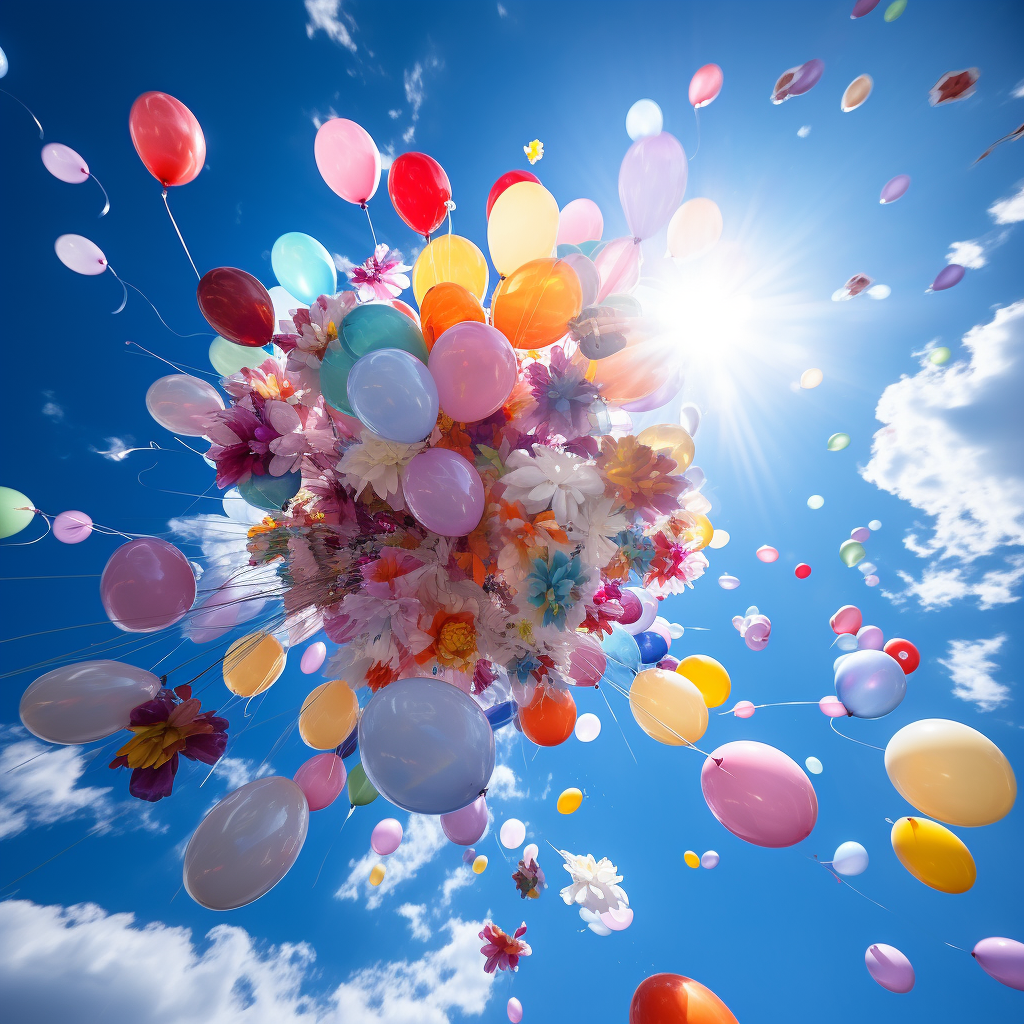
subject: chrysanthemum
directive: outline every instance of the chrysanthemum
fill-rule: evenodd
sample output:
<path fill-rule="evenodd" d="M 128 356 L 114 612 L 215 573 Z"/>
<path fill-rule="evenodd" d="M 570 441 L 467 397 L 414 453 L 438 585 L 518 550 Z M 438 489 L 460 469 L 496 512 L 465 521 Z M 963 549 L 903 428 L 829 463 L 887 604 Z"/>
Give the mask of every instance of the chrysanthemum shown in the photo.
<path fill-rule="evenodd" d="M 357 443 L 347 448 L 337 467 L 338 472 L 357 496 L 369 485 L 380 499 L 388 501 L 401 494 L 399 472 L 424 446 L 423 441 L 410 444 L 386 440 L 365 429 Z"/>
<path fill-rule="evenodd" d="M 525 579 L 527 601 L 543 613 L 543 626 L 553 625 L 560 629 L 565 627 L 567 613 L 577 604 L 581 597 L 580 586 L 589 579 L 578 556 L 569 556 L 561 551 L 556 551 L 549 560 L 538 558 L 533 563 L 533 570 Z"/>
<path fill-rule="evenodd" d="M 582 906 L 594 913 L 600 914 L 629 904 L 628 897 L 618 884 L 622 879 L 615 866 L 606 857 L 598 861 L 590 854 L 576 855 L 560 849 L 564 862 L 564 868 L 570 875 L 571 883 L 559 892 L 565 904 Z"/>
<path fill-rule="evenodd" d="M 500 483 L 505 486 L 505 498 L 509 501 L 521 501 L 529 513 L 537 513 L 551 507 L 559 526 L 567 527 L 581 522 L 580 506 L 586 499 L 600 496 L 605 488 L 601 477 L 594 468 L 582 459 L 535 443 L 531 452 L 520 450 L 510 452 L 504 463 L 512 470 L 501 478 Z"/>

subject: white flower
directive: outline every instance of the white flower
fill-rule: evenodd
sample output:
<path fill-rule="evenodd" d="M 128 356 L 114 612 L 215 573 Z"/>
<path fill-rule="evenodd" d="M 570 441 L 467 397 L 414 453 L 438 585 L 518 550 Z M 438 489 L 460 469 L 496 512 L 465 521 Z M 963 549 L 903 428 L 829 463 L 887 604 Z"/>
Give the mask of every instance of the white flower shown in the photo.
<path fill-rule="evenodd" d="M 576 904 L 598 915 L 628 905 L 628 895 L 616 884 L 622 881 L 615 866 L 606 857 L 597 862 L 592 855 L 576 855 L 560 849 L 564 865 L 572 880 L 569 886 L 562 889 L 560 894 L 566 905 Z"/>
<path fill-rule="evenodd" d="M 617 502 L 612 498 L 603 497 L 596 500 L 588 501 L 580 507 L 580 519 L 568 531 L 571 540 L 576 543 L 583 542 L 582 557 L 589 566 L 605 567 L 617 553 L 618 547 L 612 539 L 628 527 L 628 520 L 621 508 L 613 512 Z"/>
<path fill-rule="evenodd" d="M 369 484 L 380 499 L 385 500 L 401 494 L 399 472 L 424 446 L 423 442 L 407 444 L 384 439 L 365 429 L 360 436 L 360 441 L 346 450 L 336 469 L 357 495 Z"/>
<path fill-rule="evenodd" d="M 575 526 L 581 522 L 580 507 L 588 497 L 597 497 L 603 494 L 604 484 L 597 470 L 579 457 L 566 453 L 561 453 L 542 445 L 533 445 L 533 457 L 523 449 L 510 452 L 504 463 L 512 470 L 499 480 L 506 487 L 505 498 L 509 501 L 522 501 L 528 512 L 535 514 L 551 508 L 559 525 L 564 527 Z"/>

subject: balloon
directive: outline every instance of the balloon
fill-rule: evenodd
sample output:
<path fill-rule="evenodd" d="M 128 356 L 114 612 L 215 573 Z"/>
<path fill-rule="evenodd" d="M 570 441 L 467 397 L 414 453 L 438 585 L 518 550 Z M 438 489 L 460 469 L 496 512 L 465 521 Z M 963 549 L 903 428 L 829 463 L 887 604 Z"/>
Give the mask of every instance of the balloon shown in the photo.
<path fill-rule="evenodd" d="M 924 719 L 905 726 L 890 739 L 885 752 L 885 766 L 891 782 L 902 796 L 920 812 L 947 824 L 972 827 L 990 824 L 1001 819 L 1012 809 L 1016 795 L 1016 780 L 1012 769 L 1004 754 L 992 741 L 979 732 L 962 723 L 940 719 Z"/>
<path fill-rule="evenodd" d="M 725 703 L 731 693 L 731 679 L 726 669 L 717 661 L 709 656 L 699 655 L 691 655 L 681 661 L 676 672 L 691 681 L 700 692 L 703 700 L 708 708 L 718 707 Z"/>
<path fill-rule="evenodd" d="M 723 574 L 718 579 L 719 586 L 723 589 L 728 590 L 732 590 L 737 588 L 741 585 L 741 581 L 737 577 L 727 574 Z"/>
<path fill-rule="evenodd" d="M 426 365 L 428 355 L 426 346 L 419 328 L 412 320 L 390 305 L 375 303 L 364 303 L 353 308 L 338 326 L 338 340 L 345 353 L 354 360 L 381 349 L 399 349 L 409 353 Z M 330 345 L 327 351 L 328 357 L 332 351 Z"/>
<path fill-rule="evenodd" d="M 490 189 L 486 204 L 486 217 L 489 219 L 494 204 L 498 197 L 508 188 L 517 182 L 528 181 L 541 184 L 540 180 L 530 171 L 516 169 L 507 172 L 499 177 Z"/>
<path fill-rule="evenodd" d="M 657 103 L 649 99 L 640 99 L 632 104 L 626 116 L 625 127 L 630 139 L 635 141 L 642 138 L 659 134 L 663 127 L 663 115 L 661 109 Z M 586 238 L 600 238 L 600 233 L 586 236 Z"/>
<path fill-rule="evenodd" d="M 357 763 L 349 773 L 347 786 L 350 804 L 354 806 L 364 806 L 373 802 L 379 794 L 367 777 L 364 769 L 361 763 Z"/>
<path fill-rule="evenodd" d="M 420 304 L 420 320 L 421 328 L 428 352 L 432 350 L 437 340 L 443 333 L 456 325 L 471 322 L 486 324 L 487 317 L 477 297 L 461 285 L 451 282 L 442 282 L 431 287 L 423 298 Z"/>
<path fill-rule="evenodd" d="M 900 174 L 889 180 L 882 188 L 879 202 L 884 205 L 894 202 L 900 198 L 905 194 L 909 187 L 911 180 L 910 176 L 905 174 Z"/>
<path fill-rule="evenodd" d="M 25 494 L 12 488 L 0 486 L 0 539 L 11 537 L 25 529 L 32 521 L 36 513 L 33 502 Z"/>
<path fill-rule="evenodd" d="M 355 753 L 358 747 L 358 731 L 356 725 L 340 746 L 336 748 L 336 753 L 343 758 L 348 757 Z"/>
<path fill-rule="evenodd" d="M 777 549 L 769 545 L 761 545 L 755 552 L 756 557 L 761 561 L 765 563 L 773 563 L 778 559 L 779 554 Z"/>
<path fill-rule="evenodd" d="M 884 652 L 894 658 L 906 675 L 913 673 L 918 667 L 920 663 L 920 655 L 916 647 L 910 641 L 894 638 L 885 643 L 883 648 Z"/>
<path fill-rule="evenodd" d="M 645 631 L 635 635 L 634 638 L 640 651 L 642 663 L 646 665 L 655 665 L 665 657 L 668 652 L 669 644 L 659 633 L 652 631 Z"/>
<path fill-rule="evenodd" d="M 489 280 L 489 272 L 486 259 L 480 249 L 470 240 L 454 234 L 443 234 L 431 241 L 422 251 L 415 262 L 412 273 L 412 285 L 416 302 L 422 306 L 426 292 L 439 283 L 450 282 L 460 285 L 482 302 L 486 294 Z"/>
<path fill-rule="evenodd" d="M 146 633 L 159 631 L 181 620 L 192 606 L 196 595 L 196 581 L 190 563 L 176 547 L 158 538 L 144 537 L 126 543 L 117 548 L 108 560 L 101 576 L 100 595 L 107 616 L 121 631 Z"/>
<path fill-rule="evenodd" d="M 640 604 L 640 614 L 630 622 L 622 624 L 622 628 L 635 637 L 641 633 L 647 631 L 653 624 L 659 609 L 659 603 L 656 597 L 643 587 L 629 587 L 623 589 L 623 594 L 635 599 Z"/>
<path fill-rule="evenodd" d="M 199 282 L 197 296 L 200 309 L 207 322 L 227 341 L 252 347 L 261 347 L 270 342 L 275 332 L 275 325 L 273 304 L 267 290 L 255 277 L 240 269 L 221 267 L 207 272 Z"/>
<path fill-rule="evenodd" d="M 81 744 L 108 737 L 129 726 L 131 710 L 154 698 L 161 688 L 161 682 L 153 673 L 112 659 L 80 662 L 56 668 L 34 680 L 21 696 L 19 712 L 22 723 L 32 734 L 47 742 L 59 744 Z"/>
<path fill-rule="evenodd" d="M 54 245 L 56 254 L 62 263 L 74 272 L 87 276 L 94 276 L 104 272 L 108 265 L 105 255 L 93 242 L 83 236 L 75 234 L 66 234 L 58 237 Z"/>
<path fill-rule="evenodd" d="M 597 301 L 601 285 L 600 274 L 595 263 L 589 258 L 581 253 L 572 253 L 562 258 L 563 262 L 571 267 L 579 280 L 581 292 L 581 309 L 595 305 Z"/>
<path fill-rule="evenodd" d="M 55 517 L 52 524 L 52 531 L 55 538 L 62 543 L 73 544 L 79 543 L 87 539 L 92 534 L 93 521 L 86 513 L 78 511 L 65 511 Z"/>
<path fill-rule="evenodd" d="M 581 806 L 583 798 L 582 792 L 577 788 L 568 788 L 561 793 L 556 802 L 556 808 L 559 813 L 565 815 L 573 814 Z"/>
<path fill-rule="evenodd" d="M 714 992 L 692 979 L 675 974 L 661 973 L 646 978 L 636 989 L 631 1000 L 628 1024 L 738 1024 L 733 1014 Z"/>
<path fill-rule="evenodd" d="M 266 474 L 261 476 L 253 475 L 247 480 L 238 484 L 239 494 L 249 505 L 270 512 L 281 511 L 298 492 L 301 486 L 301 472 L 293 472 L 277 477 Z"/>
<path fill-rule="evenodd" d="M 346 385 L 349 404 L 360 420 L 374 433 L 388 440 L 403 443 L 420 442 L 429 435 L 436 424 L 439 405 L 437 388 L 433 377 L 423 362 L 408 352 L 399 349 L 383 348 L 368 353 L 357 360 L 348 375 Z"/>
<path fill-rule="evenodd" d="M 203 168 L 206 158 L 206 144 L 202 129 L 191 110 L 174 97 L 162 92 L 145 92 L 134 101 L 129 114 L 129 129 L 135 149 L 146 168 L 164 187 L 185 185 L 195 179 Z"/>
<path fill-rule="evenodd" d="M 600 239 L 604 229 L 603 216 L 599 207 L 591 199 L 582 198 L 571 201 L 560 210 L 556 244 L 578 244 L 589 240 Z"/>
<path fill-rule="evenodd" d="M 472 861 L 472 869 L 475 874 L 482 874 L 486 869 L 488 865 L 488 858 L 484 855 L 480 854 Z"/>
<path fill-rule="evenodd" d="M 520 820 L 516 818 L 508 818 L 501 826 L 499 833 L 499 838 L 502 845 L 508 849 L 516 849 L 525 843 L 526 829 L 524 823 Z"/>
<path fill-rule="evenodd" d="M 812 368 L 804 371 L 801 375 L 799 383 L 801 388 L 806 389 L 812 389 L 820 385 L 823 379 L 823 372 L 817 368 Z"/>
<path fill-rule="evenodd" d="M 394 853 L 399 847 L 403 838 L 403 827 L 395 818 L 386 818 L 379 822 L 374 828 L 371 834 L 371 848 L 377 854 L 382 856 Z"/>
<path fill-rule="evenodd" d="M 883 651 L 868 648 L 855 651 L 844 657 L 835 674 L 836 694 L 849 713 L 856 717 L 868 719 L 880 718 L 894 710 L 902 701 L 906 693 L 906 676 L 896 661 Z"/>
<path fill-rule="evenodd" d="M 435 343 L 428 360 L 429 372 L 435 382 L 441 409 L 455 421 L 470 423 L 484 419 L 499 410 L 508 399 L 518 379 L 518 366 L 515 351 L 501 331 L 485 323 L 469 321 L 450 327 Z"/>
<path fill-rule="evenodd" d="M 539 848 L 537 844 L 530 843 L 525 846 L 522 852 L 522 859 L 528 862 L 531 860 L 537 861 L 539 858 Z"/>
<path fill-rule="evenodd" d="M 887 8 L 884 14 L 884 19 L 887 23 L 892 22 L 899 18 L 905 10 L 907 5 L 907 0 L 894 0 Z"/>
<path fill-rule="evenodd" d="M 870 95 L 873 87 L 873 80 L 870 75 L 862 74 L 852 81 L 847 87 L 841 99 L 841 112 L 850 112 L 861 106 Z"/>
<path fill-rule="evenodd" d="M 850 443 L 850 435 L 840 432 L 830 436 L 827 441 L 827 449 L 830 451 L 840 451 L 845 449 Z"/>
<path fill-rule="evenodd" d="M 694 74 L 689 85 L 688 98 L 691 105 L 698 109 L 711 103 L 720 93 L 723 83 L 723 71 L 717 64 L 710 63 L 703 66 Z"/>
<path fill-rule="evenodd" d="M 638 139 L 628 150 L 620 167 L 618 183 L 620 201 L 630 232 L 634 239 L 643 240 L 656 234 L 668 221 L 673 212 L 682 200 L 687 181 L 688 165 L 684 149 L 675 137 L 665 131 L 655 135 Z"/>
<path fill-rule="evenodd" d="M 345 789 L 347 774 L 344 762 L 335 752 L 331 751 L 314 755 L 302 764 L 294 776 L 294 780 L 305 795 L 310 812 L 323 809 L 332 804 Z"/>
<path fill-rule="evenodd" d="M 215 805 L 193 833 L 184 855 L 183 877 L 186 890 L 193 900 L 210 910 L 233 910 L 251 903 L 269 891 L 287 874 L 301 851 L 307 832 L 309 809 L 301 788 L 291 779 L 272 776 L 255 780 L 230 793 Z"/>
<path fill-rule="evenodd" d="M 337 290 L 337 272 L 332 255 L 319 241 L 309 235 L 299 232 L 288 232 L 277 239 L 271 251 L 271 262 L 274 273 L 282 287 L 301 302 L 311 304 L 321 295 L 334 295 Z"/>
<path fill-rule="evenodd" d="M 878 4 L 880 0 L 856 0 L 850 16 L 852 20 L 860 18 L 871 12 Z"/>
<path fill-rule="evenodd" d="M 863 560 L 866 554 L 864 547 L 860 542 L 850 539 L 843 542 L 840 546 L 839 552 L 840 558 L 847 567 L 853 567 Z"/>
<path fill-rule="evenodd" d="M 945 290 L 952 287 L 960 282 L 963 278 L 965 274 L 965 267 L 954 263 L 951 263 L 940 271 L 934 280 L 931 286 L 931 291 Z"/>
<path fill-rule="evenodd" d="M 831 696 L 827 696 L 819 699 L 819 709 L 828 717 L 834 718 L 847 716 L 849 713 L 844 705 L 837 697 Z"/>
<path fill-rule="evenodd" d="M 355 122 L 342 118 L 333 118 L 324 122 L 318 129 L 314 145 L 314 156 L 319 172 L 332 191 L 347 202 L 364 206 L 374 195 L 378 187 L 381 174 L 381 160 L 379 151 L 371 136 Z"/>
<path fill-rule="evenodd" d="M 649 668 L 637 674 L 629 689 L 630 708 L 637 722 L 646 733 L 658 742 L 668 745 L 684 745 L 696 743 L 703 736 L 708 724 L 708 710 L 700 691 L 692 681 L 678 672 L 669 672 L 656 668 Z"/>
<path fill-rule="evenodd" d="M 398 680 L 376 692 L 363 710 L 359 725 L 359 742 L 366 774 L 377 790 L 396 806 L 418 813 L 443 814 L 462 809 L 484 791 L 493 771 L 495 759 L 494 733 L 477 703 L 458 688 L 442 680 L 431 677 Z"/>
<path fill-rule="evenodd" d="M 805 579 L 810 576 L 812 571 L 811 566 L 805 563 L 798 563 L 794 570 L 794 575 L 799 579 Z"/>
<path fill-rule="evenodd" d="M 538 183 L 523 181 L 512 185 L 498 197 L 492 209 L 487 228 L 487 239 L 492 262 L 501 276 L 506 277 L 528 262 L 549 256 L 556 243 L 559 221 L 559 213 L 557 203 L 551 193 Z"/>
<path fill-rule="evenodd" d="M 968 891 L 973 885 L 976 878 L 976 867 L 969 850 L 957 836 L 943 826 L 930 820 L 905 816 L 894 823 L 891 833 L 893 850 L 904 867 L 921 882 L 942 892 L 957 894 Z"/>
<path fill-rule="evenodd" d="M 933 365 L 941 366 L 946 364 L 949 360 L 951 356 L 951 350 L 946 347 L 939 347 L 930 351 L 929 360 Z"/>
<path fill-rule="evenodd" d="M 720 529 L 714 529 L 712 538 L 708 546 L 715 550 L 723 548 L 729 543 L 731 536 L 727 531 Z"/>
<path fill-rule="evenodd" d="M 898 994 L 905 994 L 913 988 L 915 981 L 914 969 L 905 955 L 895 947 L 882 943 L 870 945 L 865 953 L 865 964 L 870 975 L 881 987 Z"/>
<path fill-rule="evenodd" d="M 419 315 L 414 308 L 402 300 L 395 298 L 390 298 L 389 302 L 392 307 L 396 309 L 415 323 L 418 328 L 420 327 L 420 320 Z"/>
<path fill-rule="evenodd" d="M 598 716 L 592 713 L 588 712 L 579 716 L 574 727 L 574 731 L 577 738 L 582 742 L 592 742 L 600 735 L 601 729 L 601 722 Z"/>
<path fill-rule="evenodd" d="M 428 155 L 415 152 L 406 152 L 395 158 L 389 170 L 388 179 L 388 192 L 396 211 L 405 223 L 419 235 L 428 236 L 438 228 L 447 216 L 452 196 L 450 183 L 445 172 L 439 163 Z"/>
<path fill-rule="evenodd" d="M 567 691 L 549 687 L 538 687 L 533 698 L 528 704 L 519 706 L 519 721 L 525 736 L 539 746 L 556 746 L 566 741 L 573 733 L 576 720 L 576 706 L 572 695 Z"/>
<path fill-rule="evenodd" d="M 522 1005 L 519 999 L 515 997 L 510 997 L 507 1003 L 506 1010 L 509 1021 L 513 1024 L 520 1024 L 523 1018 L 523 1010 Z"/>
<path fill-rule="evenodd" d="M 830 626 L 836 634 L 855 634 L 860 630 L 862 623 L 862 615 L 859 609 L 851 605 L 846 605 L 839 608 L 830 619 Z"/>
<path fill-rule="evenodd" d="M 510 723 L 515 718 L 518 708 L 515 700 L 506 700 L 491 706 L 485 709 L 485 715 L 493 730 L 495 731 Z"/>
<path fill-rule="evenodd" d="M 486 832 L 488 825 L 488 812 L 485 795 L 481 795 L 464 807 L 440 816 L 441 828 L 447 838 L 457 845 L 468 846 L 480 840 Z"/>
<path fill-rule="evenodd" d="M 878 651 L 882 651 L 884 642 L 882 630 L 879 627 L 871 625 L 865 625 L 856 633 L 857 647 L 860 651 L 868 649 Z"/>
<path fill-rule="evenodd" d="M 870 531 L 865 527 L 857 527 L 851 531 L 851 539 L 855 540 L 862 543 L 866 542 L 870 537 Z"/>
<path fill-rule="evenodd" d="M 683 859 L 687 866 L 693 869 L 696 869 L 700 867 L 700 858 L 693 850 L 688 850 L 684 852 Z"/>
<path fill-rule="evenodd" d="M 792 846 L 807 837 L 814 827 L 817 816 L 817 799 L 810 780 L 795 762 L 779 749 L 756 741 L 740 740 L 720 746 L 705 761 L 701 775 L 701 786 L 706 801 L 714 816 L 733 834 L 754 845 L 773 848 Z"/>
<path fill-rule="evenodd" d="M 236 344 L 218 336 L 211 343 L 209 351 L 209 360 L 214 369 L 225 378 L 238 372 L 243 368 L 253 368 L 258 366 L 271 355 L 265 348 L 256 348 Z"/>
<path fill-rule="evenodd" d="M 309 645 L 303 653 L 300 660 L 300 670 L 305 674 L 311 674 L 315 672 L 323 665 L 327 651 L 326 644 L 321 641 L 317 641 Z"/>
<path fill-rule="evenodd" d="M 627 236 L 614 239 L 605 245 L 593 259 L 599 273 L 600 283 L 597 301 L 602 302 L 612 294 L 630 292 L 639 281 L 640 269 L 640 248 L 636 241 Z"/>
<path fill-rule="evenodd" d="M 358 713 L 358 703 L 352 688 L 344 680 L 334 680 L 320 685 L 313 689 L 304 700 L 299 714 L 298 725 L 299 734 L 304 743 L 316 750 L 332 750 L 343 742 L 356 724 Z"/>
<path fill-rule="evenodd" d="M 859 843 L 851 841 L 845 841 L 836 850 L 832 860 L 832 868 L 839 874 L 847 877 L 860 875 L 867 869 L 869 862 L 868 854 L 865 848 Z"/>
<path fill-rule="evenodd" d="M 443 536 L 462 537 L 472 532 L 480 522 L 485 506 L 483 483 L 476 468 L 458 453 L 442 448 L 428 448 L 412 458 L 402 471 L 401 479 L 405 500 L 410 512 L 425 528 Z"/>
<path fill-rule="evenodd" d="M 644 429 L 637 436 L 637 441 L 670 458 L 677 463 L 675 468 L 669 472 L 673 475 L 679 475 L 685 472 L 692 462 L 695 452 L 695 447 L 691 437 L 684 427 L 674 424 L 658 424 Z"/>
<path fill-rule="evenodd" d="M 824 69 L 824 62 L 819 59 L 813 59 L 808 62 L 784 72 L 776 82 L 770 98 L 773 104 L 780 104 L 792 96 L 801 95 L 811 89 L 820 79 Z"/>
<path fill-rule="evenodd" d="M 813 774 L 821 774 L 823 770 L 823 766 L 821 762 L 817 757 L 810 756 L 805 759 L 805 768 Z"/>
<path fill-rule="evenodd" d="M 157 380 L 149 388 L 146 394 L 146 406 L 153 419 L 166 429 L 183 436 L 200 437 L 205 435 L 215 413 L 224 409 L 224 403 L 218 391 L 210 384 L 196 377 L 186 374 L 172 374 Z"/>
<path fill-rule="evenodd" d="M 986 973 L 1002 984 L 1014 989 L 1024 991 L 1024 944 L 1012 939 L 1000 937 L 993 937 L 979 940 L 971 954 Z"/>
<path fill-rule="evenodd" d="M 228 649 L 223 660 L 223 676 L 226 687 L 234 694 L 245 697 L 251 697 L 266 691 L 283 673 L 286 662 L 285 652 L 280 642 L 270 633 L 256 632 L 236 640 Z"/>
<path fill-rule="evenodd" d="M 0 78 L 5 77 L 9 69 L 9 61 L 2 49 L 0 49 Z"/>
<path fill-rule="evenodd" d="M 88 164 L 76 151 L 65 145 L 57 143 L 49 143 L 42 148 L 41 157 L 45 167 L 53 176 L 64 182 L 76 184 L 88 180 L 90 174 Z"/>
<path fill-rule="evenodd" d="M 744 719 L 752 717 L 756 710 L 756 706 L 750 701 L 745 700 L 737 702 L 732 710 L 735 717 Z"/>
<path fill-rule="evenodd" d="M 386 871 L 384 864 L 376 864 L 371 870 L 368 880 L 370 885 L 374 887 L 379 886 L 384 879 Z"/>
<path fill-rule="evenodd" d="M 723 227 L 722 215 L 718 206 L 713 200 L 705 198 L 695 198 L 686 202 L 675 211 L 669 223 L 667 240 L 669 254 L 673 257 L 683 259 L 693 259 L 706 254 L 720 239 Z"/>
<path fill-rule="evenodd" d="M 321 365 L 320 380 L 321 392 L 327 405 L 345 415 L 355 419 L 355 415 L 348 401 L 347 380 L 356 359 L 335 340 L 327 345 Z"/>

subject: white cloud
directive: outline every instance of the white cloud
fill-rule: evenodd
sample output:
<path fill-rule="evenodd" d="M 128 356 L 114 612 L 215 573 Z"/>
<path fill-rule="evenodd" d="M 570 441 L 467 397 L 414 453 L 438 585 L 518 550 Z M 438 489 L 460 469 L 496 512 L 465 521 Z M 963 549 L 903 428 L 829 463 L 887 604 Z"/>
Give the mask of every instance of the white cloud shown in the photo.
<path fill-rule="evenodd" d="M 353 18 L 343 10 L 341 0 L 305 0 L 305 7 L 309 20 L 306 26 L 307 37 L 312 39 L 319 30 L 325 32 L 329 38 L 354 54 L 357 48 L 351 34 L 357 26 Z"/>
<path fill-rule="evenodd" d="M 1007 639 L 1004 634 L 992 638 L 974 641 L 962 640 L 951 640 L 949 646 L 949 655 L 947 659 L 939 659 L 941 664 L 948 669 L 954 685 L 953 694 L 962 700 L 975 702 L 983 712 L 993 710 L 1009 701 L 1009 688 L 993 679 L 993 674 L 999 667 L 989 656 L 998 653 Z"/>
<path fill-rule="evenodd" d="M 408 144 L 412 142 L 415 135 L 415 125 L 411 125 L 402 133 L 402 139 L 404 143 Z"/>
<path fill-rule="evenodd" d="M 507 764 L 497 763 L 495 767 L 488 785 L 488 796 L 497 799 L 508 799 L 521 798 L 527 795 L 518 786 L 518 779 L 514 771 Z"/>
<path fill-rule="evenodd" d="M 455 892 L 473 884 L 475 876 L 471 869 L 468 865 L 463 864 L 449 871 L 442 885 L 442 895 L 441 906 L 444 907 L 449 905 Z"/>
<path fill-rule="evenodd" d="M 417 61 L 411 70 L 405 69 L 404 74 L 404 86 L 406 98 L 412 108 L 412 119 L 417 121 L 419 110 L 425 98 L 423 79 L 423 66 Z"/>
<path fill-rule="evenodd" d="M 273 766 L 265 762 L 257 766 L 255 761 L 225 756 L 215 765 L 212 776 L 223 778 L 229 793 L 258 778 L 273 774 Z"/>
<path fill-rule="evenodd" d="M 329 106 L 326 112 L 314 109 L 310 116 L 314 126 L 318 131 L 325 121 L 341 116 L 332 106 Z"/>
<path fill-rule="evenodd" d="M 41 393 L 46 400 L 41 410 L 42 414 L 55 421 L 63 420 L 65 414 L 63 409 L 58 403 L 54 401 L 55 395 L 53 391 L 45 391 Z"/>
<path fill-rule="evenodd" d="M 505 18 L 508 14 L 507 10 L 502 3 L 498 2 L 497 5 L 497 12 L 500 18 Z"/>
<path fill-rule="evenodd" d="M 1024 80 L 1022 80 L 1013 88 L 1011 95 L 1015 98 L 1024 98 Z"/>
<path fill-rule="evenodd" d="M 452 919 L 443 926 L 449 941 L 416 960 L 380 963 L 356 972 L 329 992 L 313 995 L 307 989 L 317 978 L 314 949 L 306 943 L 266 946 L 258 943 L 242 928 L 224 924 L 209 930 L 206 944 L 193 942 L 191 930 L 156 922 L 141 928 L 132 914 L 109 914 L 96 905 L 42 906 L 23 900 L 0 902 L 0 991 L 6 1019 L 15 1024 L 47 1024 L 65 1021 L 128 1020 L 142 1024 L 448 1024 L 452 1012 L 476 1017 L 483 1013 L 491 994 L 494 977 L 483 972 L 477 934 L 482 923 Z"/>
<path fill-rule="evenodd" d="M 979 240 L 959 241 L 950 244 L 950 249 L 946 256 L 947 262 L 958 264 L 969 269 L 979 269 L 985 266 L 987 262 L 984 249 Z"/>
<path fill-rule="evenodd" d="M 796 131 L 799 138 L 806 138 L 811 132 L 811 125 L 804 125 Z"/>
<path fill-rule="evenodd" d="M 381 156 L 381 166 L 383 172 L 389 170 L 395 159 L 395 146 L 390 143 L 380 150 Z"/>
<path fill-rule="evenodd" d="M 388 114 L 391 119 L 397 119 L 402 113 L 401 109 L 397 108 L 392 108 L 394 109 L 389 109 Z"/>
<path fill-rule="evenodd" d="M 997 224 L 1012 224 L 1024 220 L 1024 185 L 1012 196 L 999 200 L 992 205 L 988 211 Z"/>
<path fill-rule="evenodd" d="M 333 258 L 337 270 L 346 273 L 354 269 L 357 265 L 345 255 L 334 253 Z"/>
<path fill-rule="evenodd" d="M 883 595 L 899 604 L 910 598 L 916 599 L 924 609 L 929 610 L 949 606 L 953 601 L 969 597 L 977 597 L 980 610 L 987 610 L 998 605 L 1015 602 L 1020 598 L 1012 591 L 1024 576 L 1024 558 L 1012 557 L 1007 560 L 1008 568 L 1001 570 L 990 570 L 974 581 L 969 578 L 970 574 L 961 568 L 944 569 L 933 566 L 925 570 L 920 580 L 901 570 L 897 570 L 897 574 L 907 586 L 900 592 L 882 591 Z"/>
<path fill-rule="evenodd" d="M 425 904 L 412 904 L 406 903 L 397 908 L 397 913 L 408 920 L 411 934 L 414 938 L 426 941 L 431 937 L 432 931 L 425 919 L 427 915 L 427 908 Z"/>
<path fill-rule="evenodd" d="M 111 461 L 122 461 L 133 451 L 138 450 L 132 447 L 133 438 L 108 437 L 103 440 L 107 446 L 107 450 L 101 450 L 94 446 L 90 446 L 90 450 L 105 457 Z"/>

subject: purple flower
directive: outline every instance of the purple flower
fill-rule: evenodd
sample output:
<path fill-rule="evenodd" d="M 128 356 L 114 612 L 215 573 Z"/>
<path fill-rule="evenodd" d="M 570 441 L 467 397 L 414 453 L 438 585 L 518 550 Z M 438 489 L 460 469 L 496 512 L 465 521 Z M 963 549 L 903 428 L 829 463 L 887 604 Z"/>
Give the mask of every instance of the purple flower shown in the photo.
<path fill-rule="evenodd" d="M 378 300 L 387 301 L 400 295 L 402 290 L 410 286 L 410 280 L 406 272 L 412 268 L 402 263 L 402 255 L 398 252 L 389 252 L 389 247 L 382 243 L 377 245 L 372 256 L 360 266 L 347 272 L 351 282 L 356 286 L 359 299 L 363 302 Z"/>
<path fill-rule="evenodd" d="M 526 430 L 543 425 L 567 438 L 574 438 L 589 434 L 591 427 L 589 412 L 590 407 L 599 394 L 598 386 L 585 379 L 582 368 L 572 364 L 561 348 L 552 349 L 549 365 L 539 361 L 533 363 L 526 369 L 526 379 L 537 406 L 525 416 L 523 425 Z"/>

